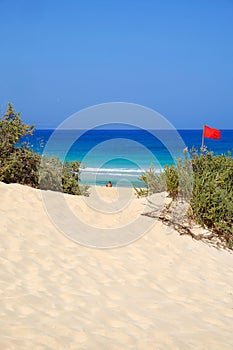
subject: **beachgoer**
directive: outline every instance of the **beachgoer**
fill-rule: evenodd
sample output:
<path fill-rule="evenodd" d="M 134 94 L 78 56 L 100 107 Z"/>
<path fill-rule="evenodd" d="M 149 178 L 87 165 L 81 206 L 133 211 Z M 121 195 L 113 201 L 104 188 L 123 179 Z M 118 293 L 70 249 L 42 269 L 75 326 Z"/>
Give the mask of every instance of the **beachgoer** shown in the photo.
<path fill-rule="evenodd" d="M 106 187 L 112 187 L 112 184 L 110 180 L 107 184 L 106 182 Z"/>

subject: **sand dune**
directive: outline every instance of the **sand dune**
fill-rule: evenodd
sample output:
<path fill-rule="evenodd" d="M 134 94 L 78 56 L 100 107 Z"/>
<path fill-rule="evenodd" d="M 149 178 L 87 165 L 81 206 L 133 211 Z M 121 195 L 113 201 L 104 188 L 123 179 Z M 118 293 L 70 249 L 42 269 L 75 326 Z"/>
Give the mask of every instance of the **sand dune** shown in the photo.
<path fill-rule="evenodd" d="M 169 231 L 159 222 L 140 215 L 148 206 L 146 199 L 137 200 L 133 195 L 132 190 L 120 190 L 103 188 L 93 189 L 90 198 L 77 197 L 48 192 L 44 198 L 40 191 L 15 184 L 9 185 L 0 183 L 1 254 L 0 287 L 1 302 L 0 313 L 0 349 L 76 349 L 114 349 L 153 349 L 204 349 L 233 349 L 232 327 L 233 321 L 233 255 L 226 251 L 214 249 L 199 241 L 194 241 L 189 237 L 181 237 L 174 231 Z M 124 245 L 124 229 L 129 224 L 131 244 L 112 249 L 96 249 L 85 246 L 85 242 L 93 243 L 93 236 L 89 241 L 85 241 L 90 226 L 99 231 L 103 241 L 100 245 L 104 245 L 107 233 L 113 228 L 123 233 L 119 238 L 119 245 Z M 84 240 L 79 244 L 73 241 L 60 231 L 60 224 L 64 218 L 66 226 L 61 229 L 71 232 L 72 224 L 76 220 L 82 222 L 83 232 L 77 231 L 77 227 L 72 228 L 77 234 L 71 239 Z M 162 195 L 156 199 L 158 206 L 160 202 L 167 199 Z M 60 207 L 62 196 L 65 201 L 64 208 Z M 68 209 L 71 213 L 68 220 L 66 214 Z M 95 239 L 98 246 L 98 235 Z"/>

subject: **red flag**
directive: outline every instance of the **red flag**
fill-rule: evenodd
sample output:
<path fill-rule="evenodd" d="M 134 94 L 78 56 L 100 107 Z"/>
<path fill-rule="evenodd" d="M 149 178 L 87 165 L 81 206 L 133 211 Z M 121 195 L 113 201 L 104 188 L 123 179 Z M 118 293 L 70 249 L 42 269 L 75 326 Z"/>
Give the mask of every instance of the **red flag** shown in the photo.
<path fill-rule="evenodd" d="M 204 125 L 204 137 L 209 138 L 216 139 L 220 139 L 220 130 L 208 127 L 209 126 Z"/>

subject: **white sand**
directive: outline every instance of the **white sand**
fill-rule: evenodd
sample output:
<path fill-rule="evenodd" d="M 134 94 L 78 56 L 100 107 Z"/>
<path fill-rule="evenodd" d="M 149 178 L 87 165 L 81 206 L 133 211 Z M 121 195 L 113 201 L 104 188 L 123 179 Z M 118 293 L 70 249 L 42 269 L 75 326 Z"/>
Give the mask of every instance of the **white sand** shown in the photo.
<path fill-rule="evenodd" d="M 110 249 L 95 249 L 85 247 L 72 241 L 59 232 L 49 218 L 42 203 L 40 191 L 19 185 L 7 185 L 0 183 L 1 254 L 0 287 L 0 349 L 44 349 L 81 349 L 96 350 L 149 349 L 156 350 L 169 349 L 224 350 L 233 348 L 233 255 L 225 251 L 214 249 L 203 243 L 167 230 L 160 222 L 156 222 L 148 233 L 133 243 L 120 248 Z M 124 226 L 137 219 L 145 206 L 145 199 L 132 199 L 132 193 L 126 190 L 121 192 L 119 203 L 116 189 L 100 188 L 85 202 L 82 197 L 65 196 L 73 213 L 88 225 L 104 228 Z M 59 202 L 57 193 L 50 193 L 55 203 Z M 103 206 L 97 210 L 89 206 Z M 144 216 L 142 220 L 153 220 Z M 97 193 L 102 199 L 102 203 L 98 198 Z"/>

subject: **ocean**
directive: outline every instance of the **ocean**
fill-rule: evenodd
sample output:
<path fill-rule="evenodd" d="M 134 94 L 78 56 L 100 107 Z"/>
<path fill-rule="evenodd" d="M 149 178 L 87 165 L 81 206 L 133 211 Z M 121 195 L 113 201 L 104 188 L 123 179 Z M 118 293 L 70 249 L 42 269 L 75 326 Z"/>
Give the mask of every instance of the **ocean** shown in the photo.
<path fill-rule="evenodd" d="M 22 141 L 27 141 L 34 151 L 43 154 L 60 158 L 63 162 L 76 160 L 82 162 L 83 166 L 81 174 L 81 183 L 87 184 L 104 186 L 110 180 L 115 185 L 127 187 L 136 186 L 143 186 L 143 183 L 139 180 L 139 176 L 153 164 L 157 172 L 161 172 L 166 164 L 175 164 L 177 157 L 184 157 L 183 151 L 185 147 L 200 149 L 202 136 L 202 130 L 178 130 L 178 132 L 171 130 L 159 130 L 159 131 L 136 129 L 112 129 L 108 130 L 102 129 L 94 129 L 86 131 L 82 130 L 60 130 L 56 132 L 56 137 L 51 143 L 51 136 L 55 130 L 36 129 L 33 136 L 24 138 Z M 226 153 L 229 151 L 233 152 L 233 130 L 221 130 L 221 140 L 205 139 L 205 146 L 216 154 Z"/>

